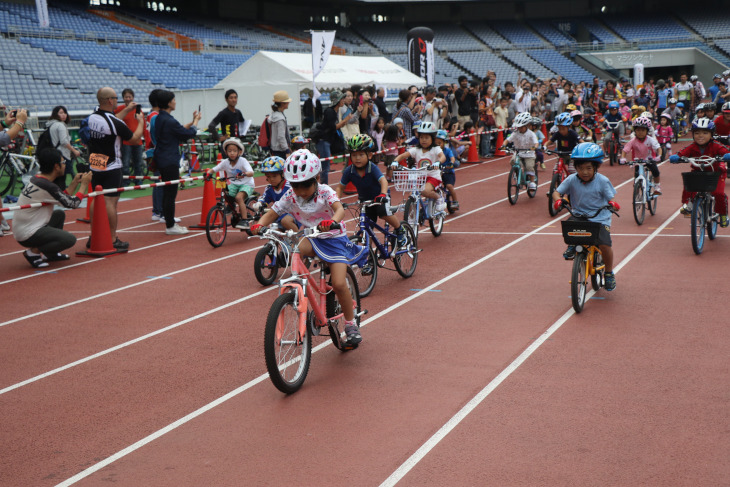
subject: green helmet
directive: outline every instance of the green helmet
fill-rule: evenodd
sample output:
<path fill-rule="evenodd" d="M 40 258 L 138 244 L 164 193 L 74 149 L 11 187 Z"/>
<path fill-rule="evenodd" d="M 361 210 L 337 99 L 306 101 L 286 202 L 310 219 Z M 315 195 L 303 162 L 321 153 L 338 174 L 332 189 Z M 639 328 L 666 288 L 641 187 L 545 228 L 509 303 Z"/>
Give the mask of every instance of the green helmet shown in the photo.
<path fill-rule="evenodd" d="M 372 150 L 374 146 L 373 141 L 371 137 L 365 134 L 356 134 L 348 139 L 346 144 L 348 151 L 353 152 L 364 151 L 368 151 Z"/>

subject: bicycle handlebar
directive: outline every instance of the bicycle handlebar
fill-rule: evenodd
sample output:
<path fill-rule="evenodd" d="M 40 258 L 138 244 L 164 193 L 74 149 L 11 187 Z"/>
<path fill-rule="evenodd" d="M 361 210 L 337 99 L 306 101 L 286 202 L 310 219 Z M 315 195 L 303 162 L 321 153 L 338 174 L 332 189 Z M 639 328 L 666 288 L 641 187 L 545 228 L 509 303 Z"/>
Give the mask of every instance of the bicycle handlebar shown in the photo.
<path fill-rule="evenodd" d="M 710 156 L 704 155 L 697 157 L 692 157 L 680 156 L 678 162 L 690 163 L 693 166 L 702 169 L 710 168 L 716 162 L 723 162 L 723 156 Z"/>
<path fill-rule="evenodd" d="M 316 227 L 309 227 L 296 231 L 292 230 L 280 231 L 268 226 L 262 227 L 258 235 L 251 235 L 261 238 L 266 238 L 270 235 L 289 238 L 300 237 L 315 236 L 329 233 L 333 230 L 337 230 L 341 229 L 341 225 L 338 223 L 333 223 L 328 231 L 321 231 Z"/>
<path fill-rule="evenodd" d="M 587 215 L 573 212 L 572 208 L 569 202 L 564 200 L 563 207 L 573 216 L 579 218 L 588 218 L 588 219 L 596 217 L 602 210 L 607 210 L 614 214 L 618 217 L 620 217 L 620 215 L 614 207 L 610 205 L 606 205 L 600 208 L 592 215 Z"/>

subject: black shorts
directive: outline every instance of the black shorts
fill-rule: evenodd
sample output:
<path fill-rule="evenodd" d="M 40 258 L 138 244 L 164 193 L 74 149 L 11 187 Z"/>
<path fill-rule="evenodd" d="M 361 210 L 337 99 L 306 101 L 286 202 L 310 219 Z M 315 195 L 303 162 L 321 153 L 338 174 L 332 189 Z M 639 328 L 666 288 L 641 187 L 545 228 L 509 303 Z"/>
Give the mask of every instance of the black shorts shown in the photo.
<path fill-rule="evenodd" d="M 447 184 L 454 185 L 455 183 L 455 173 L 451 172 L 447 172 L 449 173 L 442 173 L 442 182 L 444 186 L 449 185 Z"/>
<path fill-rule="evenodd" d="M 92 187 L 95 191 L 96 186 L 100 185 L 104 189 L 111 189 L 120 188 L 122 185 L 122 169 L 120 168 L 104 171 L 92 171 L 92 177 L 91 181 Z M 115 193 L 111 193 L 104 195 L 109 197 L 120 196 L 119 192 Z"/>
<path fill-rule="evenodd" d="M 367 217 L 374 222 L 377 222 L 378 217 L 382 218 L 386 216 L 390 216 L 392 214 L 389 210 L 390 201 L 386 204 L 384 204 L 367 207 L 365 211 Z"/>

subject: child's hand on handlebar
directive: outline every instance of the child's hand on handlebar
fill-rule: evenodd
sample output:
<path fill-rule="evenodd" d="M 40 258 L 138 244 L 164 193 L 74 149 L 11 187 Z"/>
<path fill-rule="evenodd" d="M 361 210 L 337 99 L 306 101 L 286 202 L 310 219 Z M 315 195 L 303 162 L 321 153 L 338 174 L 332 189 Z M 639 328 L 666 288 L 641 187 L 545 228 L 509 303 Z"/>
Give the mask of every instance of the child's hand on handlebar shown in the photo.
<path fill-rule="evenodd" d="M 387 202 L 387 195 L 382 193 L 380 194 L 374 198 L 374 201 L 377 203 L 383 203 Z"/>
<path fill-rule="evenodd" d="M 566 202 L 565 200 L 561 198 L 554 201 L 553 206 L 554 210 L 559 211 L 565 206 Z"/>
<path fill-rule="evenodd" d="M 262 224 L 257 223 L 252 224 L 249 229 L 253 236 L 254 235 L 258 235 L 262 230 L 264 228 Z"/>
<path fill-rule="evenodd" d="M 333 220 L 329 219 L 327 220 L 323 220 L 318 224 L 317 228 L 321 231 L 328 231 L 333 224 L 337 223 Z"/>

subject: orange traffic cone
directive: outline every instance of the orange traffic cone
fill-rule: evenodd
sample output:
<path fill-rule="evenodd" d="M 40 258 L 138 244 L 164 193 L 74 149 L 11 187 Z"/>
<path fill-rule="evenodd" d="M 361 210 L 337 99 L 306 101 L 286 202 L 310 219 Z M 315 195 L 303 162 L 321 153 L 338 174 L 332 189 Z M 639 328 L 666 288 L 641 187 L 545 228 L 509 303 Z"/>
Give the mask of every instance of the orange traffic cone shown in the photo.
<path fill-rule="evenodd" d="M 192 225 L 188 228 L 201 229 L 205 229 L 207 216 L 211 208 L 216 205 L 215 191 L 212 180 L 206 180 L 204 183 L 203 192 L 203 196 L 201 212 L 201 217 L 199 225 Z"/>
<path fill-rule="evenodd" d="M 199 172 L 200 170 L 199 162 L 198 158 L 198 154 L 195 141 L 193 140 L 192 144 L 191 145 L 191 157 L 190 170 L 195 172 Z"/>
<path fill-rule="evenodd" d="M 542 132 L 546 140 L 547 138 L 548 140 L 548 134 L 545 123 L 543 123 L 541 127 Z"/>
<path fill-rule="evenodd" d="M 87 223 L 91 223 L 90 213 L 90 209 L 92 205 L 93 199 L 93 197 L 89 196 L 87 196 L 86 214 L 85 218 L 77 218 L 76 222 Z M 92 187 L 91 183 L 89 183 L 88 188 L 88 194 L 92 193 Z"/>
<path fill-rule="evenodd" d="M 494 156 L 506 156 L 507 154 L 505 151 L 501 150 L 501 146 L 502 147 L 504 143 L 503 128 L 504 127 L 500 126 L 500 130 L 498 133 L 496 145 L 496 149 L 494 153 Z"/>
<path fill-rule="evenodd" d="M 477 133 L 473 132 L 469 134 L 470 141 L 471 143 L 468 149 L 467 163 L 477 163 L 481 161 L 478 154 L 477 144 L 476 139 L 477 141 Z"/>
<path fill-rule="evenodd" d="M 92 223 L 92 229 L 90 239 L 90 244 L 88 250 L 80 251 L 76 252 L 76 255 L 90 257 L 102 257 L 118 253 L 126 253 L 128 250 L 117 250 L 113 245 L 104 195 L 100 194 L 94 197 L 94 202 L 95 210 Z M 95 190 L 98 192 L 102 191 L 102 187 L 98 185 Z"/>

